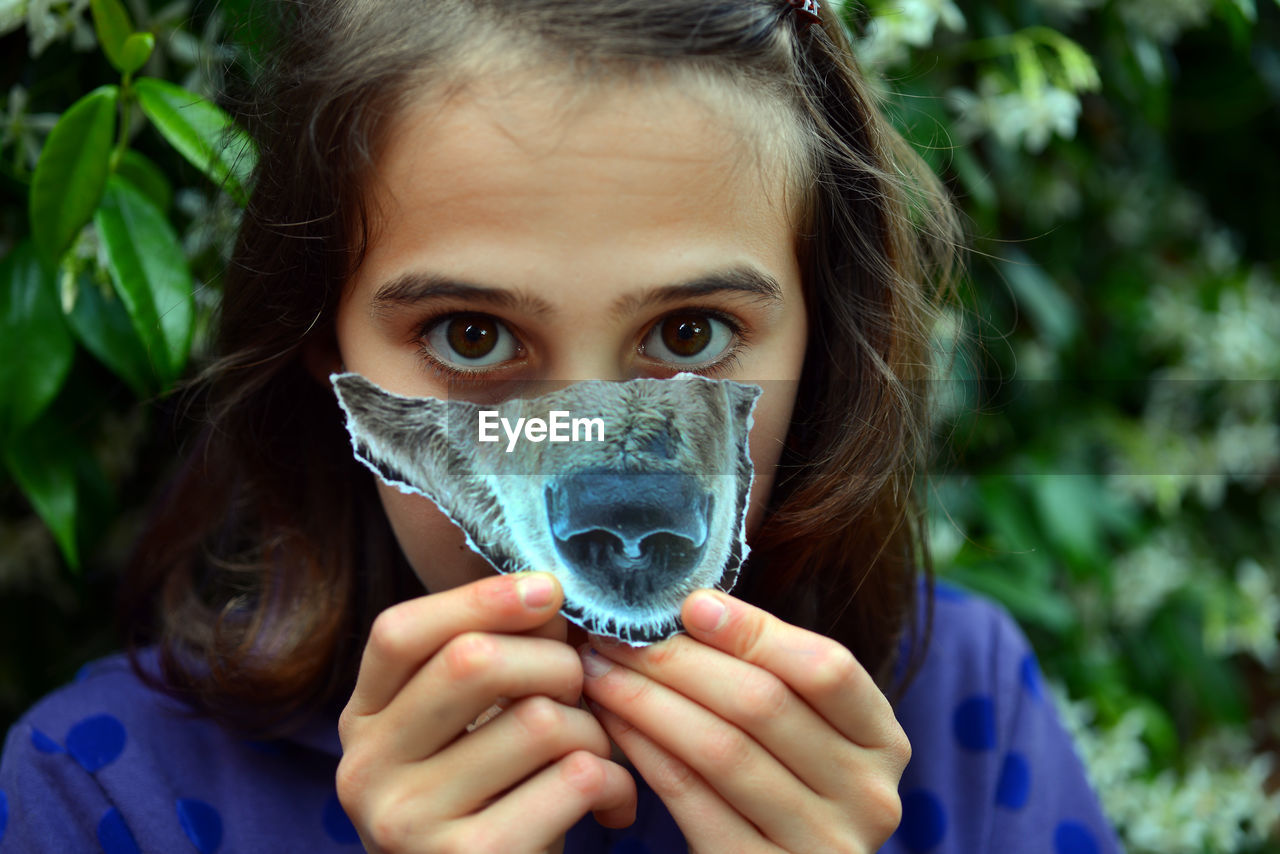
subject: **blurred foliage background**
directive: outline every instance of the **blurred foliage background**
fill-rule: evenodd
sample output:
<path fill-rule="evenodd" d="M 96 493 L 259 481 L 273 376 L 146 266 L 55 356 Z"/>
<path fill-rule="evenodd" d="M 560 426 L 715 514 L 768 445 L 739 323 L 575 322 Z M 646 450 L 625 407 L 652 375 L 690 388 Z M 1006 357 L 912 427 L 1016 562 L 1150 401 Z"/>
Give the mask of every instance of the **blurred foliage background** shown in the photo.
<path fill-rule="evenodd" d="M 846 21 L 894 119 L 948 183 L 964 211 L 973 250 L 961 299 L 940 324 L 936 472 L 928 488 L 931 545 L 942 576 L 1004 602 L 1028 632 L 1109 814 L 1133 853 L 1280 851 L 1280 485 L 1280 4 L 1270 0 L 881 0 L 823 4 Z M 181 444 L 172 385 L 200 365 L 252 153 L 212 104 L 253 69 L 254 23 L 246 4 L 145 0 L 0 0 L 0 566 L 0 729 L 29 704 L 115 645 L 111 624 L 113 584 L 148 500 Z"/>

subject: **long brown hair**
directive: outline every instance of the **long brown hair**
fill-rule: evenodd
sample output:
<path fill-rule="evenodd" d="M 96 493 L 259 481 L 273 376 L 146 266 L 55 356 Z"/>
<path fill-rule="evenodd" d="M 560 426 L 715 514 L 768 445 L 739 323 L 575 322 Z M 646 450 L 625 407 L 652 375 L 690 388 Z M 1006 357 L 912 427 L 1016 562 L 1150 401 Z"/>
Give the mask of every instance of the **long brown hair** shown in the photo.
<path fill-rule="evenodd" d="M 285 727 L 301 713 L 342 701 L 350 690 L 368 628 L 379 610 L 421 591 L 382 513 L 369 472 L 355 462 L 332 393 L 307 371 L 307 353 L 330 338 L 343 283 L 362 258 L 370 221 L 364 185 L 384 127 L 404 100 L 427 85 L 444 92 L 471 73 L 513 73 L 512 55 L 592 81 L 642 73 L 689 72 L 750 90 L 765 103 L 783 106 L 806 146 L 799 242 L 811 333 L 793 421 L 766 520 L 754 539 L 739 594 L 789 621 L 811 627 L 843 642 L 886 686 L 905 634 L 919 635 L 915 605 L 919 578 L 931 576 L 912 484 L 923 441 L 928 334 L 939 290 L 950 280 L 957 242 L 953 215 L 935 178 L 882 117 L 854 62 L 842 25 L 827 6 L 823 23 L 808 25 L 780 0 L 434 0 L 429 11 L 417 0 L 311 0 L 285 6 L 278 47 L 240 115 L 258 146 L 259 162 L 221 303 L 217 359 L 198 382 L 202 428 L 140 542 L 124 590 L 122 614 L 132 645 L 158 644 L 167 688 L 220 719 L 261 732 Z"/>

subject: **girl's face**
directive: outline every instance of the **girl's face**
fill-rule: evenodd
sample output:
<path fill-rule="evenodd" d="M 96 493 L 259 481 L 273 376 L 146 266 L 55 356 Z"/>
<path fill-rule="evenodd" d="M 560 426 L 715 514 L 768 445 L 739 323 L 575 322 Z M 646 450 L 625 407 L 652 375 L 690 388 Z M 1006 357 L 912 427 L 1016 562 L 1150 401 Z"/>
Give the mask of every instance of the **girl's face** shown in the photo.
<path fill-rule="evenodd" d="M 682 370 L 763 385 L 749 441 L 755 469 L 747 531 L 759 525 L 789 424 L 806 343 L 806 318 L 784 167 L 758 143 L 750 118 L 712 109 L 678 89 L 656 84 L 607 87 L 566 109 L 566 91 L 547 83 L 516 88 L 477 84 L 443 102 L 426 96 L 391 122 L 370 191 L 374 221 L 365 259 L 347 286 L 336 317 L 341 363 L 390 391 L 411 396 L 446 397 L 461 375 L 471 389 L 513 381 L 538 383 L 535 393 L 578 380 L 670 376 Z M 379 483 L 380 497 L 402 549 L 429 591 L 438 592 L 494 572 L 429 500 Z"/>

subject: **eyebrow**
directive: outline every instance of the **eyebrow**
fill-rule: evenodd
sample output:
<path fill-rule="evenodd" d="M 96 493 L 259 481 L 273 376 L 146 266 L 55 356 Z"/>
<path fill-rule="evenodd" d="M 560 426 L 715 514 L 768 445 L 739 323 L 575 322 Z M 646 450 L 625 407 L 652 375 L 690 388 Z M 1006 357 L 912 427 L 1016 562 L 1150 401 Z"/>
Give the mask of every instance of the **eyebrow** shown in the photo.
<path fill-rule="evenodd" d="M 532 293 L 470 282 L 434 273 L 414 271 L 405 273 L 380 286 L 372 299 L 371 312 L 375 315 L 387 313 L 396 307 L 435 299 L 454 298 L 487 303 L 499 307 L 520 309 L 537 316 L 554 314 L 554 309 L 549 302 Z M 749 266 L 739 266 L 698 276 L 689 280 L 650 288 L 639 293 L 620 297 L 611 308 L 611 313 L 617 316 L 627 315 L 652 302 L 671 302 L 723 294 L 747 296 L 764 303 L 774 304 L 783 302 L 783 288 L 773 276 Z"/>
<path fill-rule="evenodd" d="M 647 303 L 658 302 L 672 302 L 716 295 L 743 295 L 765 304 L 780 304 L 783 300 L 783 289 L 774 277 L 753 267 L 740 266 L 703 275 L 687 281 L 652 288 L 637 294 L 625 296 L 616 301 L 612 309 L 615 316 L 633 313 Z"/>
<path fill-rule="evenodd" d="M 435 299 L 452 298 L 484 302 L 498 307 L 519 308 L 541 317 L 553 313 L 551 304 L 535 295 L 526 292 L 482 285 L 428 272 L 407 272 L 380 286 L 375 293 L 371 305 L 371 313 L 377 316 L 388 312 L 396 307 Z"/>

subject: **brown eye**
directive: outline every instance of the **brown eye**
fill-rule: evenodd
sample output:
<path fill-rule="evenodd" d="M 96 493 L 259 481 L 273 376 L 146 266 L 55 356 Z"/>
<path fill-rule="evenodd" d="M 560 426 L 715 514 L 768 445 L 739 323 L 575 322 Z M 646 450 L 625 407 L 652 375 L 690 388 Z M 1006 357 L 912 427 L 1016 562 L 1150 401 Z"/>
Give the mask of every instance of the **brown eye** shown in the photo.
<path fill-rule="evenodd" d="M 650 358 L 673 365 L 695 368 L 712 364 L 732 348 L 738 337 L 736 327 L 708 312 L 683 311 L 671 314 L 663 318 L 651 328 L 641 346 L 642 352 Z"/>
<path fill-rule="evenodd" d="M 447 340 L 450 347 L 456 354 L 466 359 L 479 359 L 489 354 L 496 345 L 499 333 L 497 322 L 492 318 L 480 316 L 464 316 L 449 320 L 447 327 Z"/>
<path fill-rule="evenodd" d="M 708 319 L 702 315 L 674 315 L 664 320 L 660 326 L 660 332 L 663 343 L 669 352 L 678 357 L 688 358 L 698 355 L 707 347 L 712 338 L 712 330 Z"/>
<path fill-rule="evenodd" d="M 498 319 L 485 314 L 470 313 L 450 316 L 433 323 L 423 336 L 426 347 L 436 359 L 452 367 L 473 369 L 495 367 L 518 357 L 521 352 L 520 343 L 513 333 Z"/>

